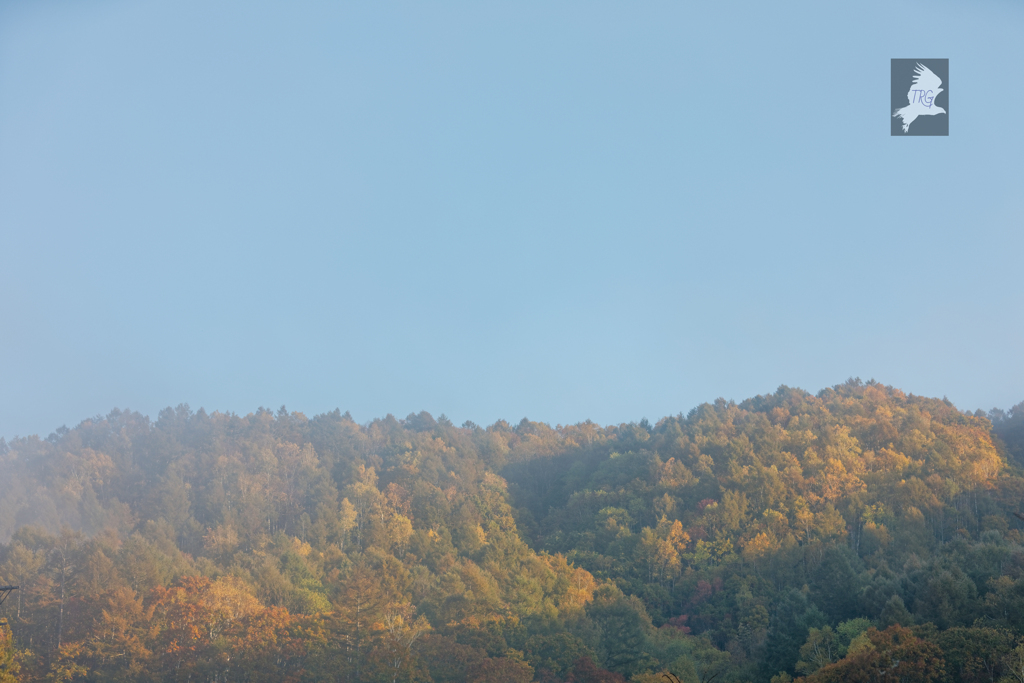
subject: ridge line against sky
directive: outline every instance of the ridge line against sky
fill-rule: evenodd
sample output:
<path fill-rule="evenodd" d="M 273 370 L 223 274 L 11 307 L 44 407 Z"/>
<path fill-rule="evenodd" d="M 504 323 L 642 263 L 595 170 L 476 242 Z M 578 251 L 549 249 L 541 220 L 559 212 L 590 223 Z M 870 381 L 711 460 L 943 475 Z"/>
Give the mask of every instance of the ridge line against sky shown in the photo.
<path fill-rule="evenodd" d="M 570 425 L 591 422 L 605 428 L 625 424 L 635 424 L 645 420 L 655 424 L 665 418 L 688 415 L 702 405 L 714 404 L 718 399 L 739 405 L 748 400 L 775 393 L 768 392 L 740 399 L 719 397 L 701 402 L 689 409 L 655 416 L 646 415 L 607 422 L 600 422 L 586 418 L 570 422 L 551 422 L 539 419 L 531 419 L 528 414 L 514 420 L 506 416 L 479 422 L 471 418 L 455 419 L 445 413 L 421 409 L 399 414 L 391 412 L 366 418 L 354 415 L 351 411 L 338 406 L 334 408 L 310 412 L 281 405 L 277 409 L 262 405 L 253 410 L 240 411 L 217 409 L 208 409 L 204 406 L 194 407 L 185 403 L 161 408 L 152 415 L 129 408 L 114 408 L 77 421 L 75 427 L 87 421 L 105 420 L 110 413 L 117 411 L 128 413 L 137 413 L 155 423 L 161 411 L 187 408 L 193 415 L 201 410 L 209 415 L 216 414 L 231 415 L 244 418 L 263 410 L 278 415 L 283 408 L 289 414 L 301 414 L 310 419 L 338 411 L 343 415 L 348 415 L 358 424 L 365 427 L 377 420 L 390 416 L 401 421 L 425 411 L 436 421 L 446 418 L 456 426 L 462 427 L 468 422 L 481 427 L 487 427 L 501 421 L 514 426 L 524 419 L 557 428 Z M 18 435 L 0 435 L 8 441 L 26 437 L 49 438 L 53 436 L 61 429 L 68 429 L 70 423 L 66 422 L 60 426 L 49 431 L 45 437 L 42 433 Z M 988 413 L 994 409 L 1006 410 L 1014 406 L 995 406 L 991 408 L 978 408 L 973 410 L 953 404 L 959 411 L 972 414 L 979 410 Z M 840 383 L 813 392 L 798 387 L 782 385 L 776 391 L 786 388 L 803 391 L 818 398 L 824 390 L 837 387 Z M 948 401 L 948 396 L 928 396 L 904 390 L 907 397 L 917 397 Z M 863 384 L 877 384 L 901 391 L 904 389 L 878 383 L 872 378 Z M 846 381 L 863 381 L 858 378 L 850 378 Z"/>

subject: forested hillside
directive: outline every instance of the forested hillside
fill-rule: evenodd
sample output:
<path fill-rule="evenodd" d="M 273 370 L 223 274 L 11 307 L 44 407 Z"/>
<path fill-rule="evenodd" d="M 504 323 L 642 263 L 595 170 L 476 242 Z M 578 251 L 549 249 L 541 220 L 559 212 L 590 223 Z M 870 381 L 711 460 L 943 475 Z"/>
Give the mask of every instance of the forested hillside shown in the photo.
<path fill-rule="evenodd" d="M 167 408 L 155 420 L 119 410 L 41 438 L 0 441 L 0 582 L 20 585 L 0 610 L 11 628 L 0 628 L 0 681 L 531 681 L 560 682 L 663 681 L 667 671 L 690 683 L 821 681 L 1024 681 L 1024 405 L 986 415 L 962 413 L 945 400 L 921 398 L 872 382 L 851 381 L 813 395 L 790 387 L 737 404 L 721 400 L 660 421 L 602 427 L 590 422 L 556 428 L 531 421 L 459 426 L 424 413 L 360 424 L 338 411 L 310 418 L 281 409 L 242 416 Z"/>

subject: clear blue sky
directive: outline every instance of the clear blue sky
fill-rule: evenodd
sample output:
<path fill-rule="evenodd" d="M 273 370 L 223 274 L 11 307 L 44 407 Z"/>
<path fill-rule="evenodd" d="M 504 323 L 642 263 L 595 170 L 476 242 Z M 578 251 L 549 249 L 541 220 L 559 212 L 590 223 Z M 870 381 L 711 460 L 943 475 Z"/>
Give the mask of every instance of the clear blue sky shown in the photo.
<path fill-rule="evenodd" d="M 421 410 L 485 424 L 524 417 L 550 422 L 655 420 L 720 396 L 739 400 L 786 384 L 815 391 L 855 376 L 953 400 L 961 409 L 1007 407 L 1024 399 L 1024 88 L 1024 4 L 1008 1 L 954 2 L 276 2 L 2 0 L 0 18 L 0 436 L 45 433 L 120 406 L 150 414 L 176 403 L 242 413 L 283 404 L 311 415 L 338 407 L 360 420 Z M 889 68 L 892 57 L 950 58 L 950 137 L 890 138 Z"/>

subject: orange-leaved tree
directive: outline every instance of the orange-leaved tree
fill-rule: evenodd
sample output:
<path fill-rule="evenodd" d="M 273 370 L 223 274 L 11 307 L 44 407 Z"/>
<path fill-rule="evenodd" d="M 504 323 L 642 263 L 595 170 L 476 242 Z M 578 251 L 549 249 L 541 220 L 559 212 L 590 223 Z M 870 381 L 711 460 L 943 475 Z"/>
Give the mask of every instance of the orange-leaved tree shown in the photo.
<path fill-rule="evenodd" d="M 941 679 L 945 673 L 945 665 L 942 653 L 936 645 L 915 636 L 911 630 L 895 624 L 881 632 L 871 627 L 866 634 L 871 644 L 857 650 L 838 662 L 825 666 L 803 680 L 809 683 L 882 683 L 891 681 L 901 683 L 932 683 Z"/>

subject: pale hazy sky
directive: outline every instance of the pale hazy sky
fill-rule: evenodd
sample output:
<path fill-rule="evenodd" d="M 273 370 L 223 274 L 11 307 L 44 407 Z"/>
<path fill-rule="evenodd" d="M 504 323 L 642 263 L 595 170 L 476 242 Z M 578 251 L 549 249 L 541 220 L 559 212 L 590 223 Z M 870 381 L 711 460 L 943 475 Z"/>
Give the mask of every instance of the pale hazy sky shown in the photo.
<path fill-rule="evenodd" d="M 853 375 L 952 400 L 963 409 L 1007 407 L 1024 399 L 1024 116 L 1024 4 L 1009 1 L 900 3 L 887 2 L 220 2 L 177 0 L 2 0 L 0 18 L 0 436 L 42 434 L 119 406 L 150 414 L 176 403 L 242 413 L 283 404 L 311 415 L 340 406 L 358 420 L 422 410 L 483 424 L 524 417 L 550 422 L 654 420 L 721 396 L 738 400 L 788 384 L 815 392 Z M 890 60 L 949 57 L 950 137 L 890 138 Z"/>

